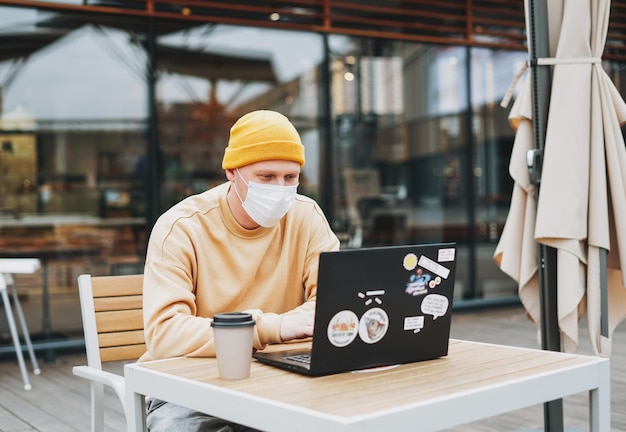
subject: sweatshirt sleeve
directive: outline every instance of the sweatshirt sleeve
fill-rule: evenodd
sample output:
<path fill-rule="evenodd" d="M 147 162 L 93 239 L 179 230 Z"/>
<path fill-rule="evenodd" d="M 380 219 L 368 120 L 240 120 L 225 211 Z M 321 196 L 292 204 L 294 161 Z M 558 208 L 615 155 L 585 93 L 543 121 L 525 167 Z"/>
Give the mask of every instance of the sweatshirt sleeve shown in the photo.
<path fill-rule="evenodd" d="M 188 244 L 183 242 L 183 236 L 173 235 L 171 231 L 176 229 L 175 224 L 171 228 L 157 222 L 153 230 L 148 247 L 144 276 L 143 296 L 145 335 L 148 352 L 142 359 L 158 359 L 185 355 L 192 356 L 215 356 L 210 318 L 196 316 L 197 309 L 194 292 L 194 278 L 196 263 Z M 158 231 L 165 229 L 164 233 Z"/>

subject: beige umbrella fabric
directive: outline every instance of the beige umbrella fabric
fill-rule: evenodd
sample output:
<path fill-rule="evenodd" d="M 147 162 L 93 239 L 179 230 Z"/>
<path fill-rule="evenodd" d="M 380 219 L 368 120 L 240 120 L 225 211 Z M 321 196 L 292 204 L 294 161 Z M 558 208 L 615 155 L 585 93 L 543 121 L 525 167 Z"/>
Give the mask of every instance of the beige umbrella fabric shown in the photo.
<path fill-rule="evenodd" d="M 520 298 L 531 320 L 540 324 L 540 291 L 538 273 L 538 242 L 557 249 L 557 282 L 558 318 L 561 335 L 561 346 L 564 351 L 573 352 L 578 348 L 578 322 L 586 311 L 592 347 L 598 355 L 609 356 L 611 348 L 610 334 L 626 315 L 626 149 L 620 127 L 626 120 L 626 104 L 602 67 L 600 57 L 604 49 L 610 10 L 610 0 L 550 0 L 548 4 L 548 12 L 551 59 L 539 59 L 540 64 L 554 64 L 539 197 L 537 201 L 536 188 L 530 183 L 526 162 L 526 151 L 534 148 L 529 80 L 525 82 L 508 118 L 517 132 L 510 164 L 510 173 L 515 182 L 510 211 L 493 259 L 501 269 L 518 282 Z M 608 311 L 609 337 L 603 337 L 600 331 L 601 313 L 599 248 L 607 249 Z"/>

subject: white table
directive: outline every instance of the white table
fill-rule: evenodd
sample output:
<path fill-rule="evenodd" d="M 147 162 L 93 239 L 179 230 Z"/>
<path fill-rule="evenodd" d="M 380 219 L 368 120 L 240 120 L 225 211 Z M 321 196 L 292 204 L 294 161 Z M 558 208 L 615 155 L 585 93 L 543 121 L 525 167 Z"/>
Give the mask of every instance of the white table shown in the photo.
<path fill-rule="evenodd" d="M 16 262 L 27 259 L 33 259 L 41 266 L 42 276 L 42 329 L 39 338 L 44 341 L 48 341 L 55 338 L 52 326 L 51 318 L 50 297 L 48 285 L 48 264 L 50 259 L 69 258 L 75 256 L 92 256 L 97 254 L 101 251 L 99 247 L 88 245 L 59 245 L 54 244 L 50 245 L 30 246 L 29 245 L 0 249 L 0 259 L 12 260 Z M 46 349 L 44 356 L 46 363 L 53 363 L 55 360 L 55 355 L 53 349 Z"/>
<path fill-rule="evenodd" d="M 403 430 L 408 425 L 416 425 L 415 430 L 433 431 L 455 426 L 582 392 L 590 393 L 590 430 L 596 432 L 610 432 L 610 372 L 609 359 L 456 340 L 451 340 L 449 355 L 439 359 L 402 365 L 386 370 L 341 374 L 311 378 L 284 371 L 253 361 L 249 379 L 235 381 L 219 380 L 215 358 L 181 358 L 125 365 L 126 399 L 132 406 L 128 419 L 128 430 L 145 431 L 144 395 L 149 395 L 238 423 L 266 431 L 354 432 L 368 430 Z"/>
<path fill-rule="evenodd" d="M 15 306 L 27 348 L 33 367 L 34 374 L 39 375 L 41 371 L 38 365 L 33 349 L 28 329 L 14 284 L 13 274 L 32 274 L 39 270 L 41 266 L 39 259 L 33 258 L 18 258 L 4 259 L 0 258 L 0 294 L 4 305 L 8 323 L 15 349 L 24 385 L 25 390 L 30 390 L 32 387 L 26 369 L 19 337 L 8 294 L 8 288 L 11 287 Z"/>

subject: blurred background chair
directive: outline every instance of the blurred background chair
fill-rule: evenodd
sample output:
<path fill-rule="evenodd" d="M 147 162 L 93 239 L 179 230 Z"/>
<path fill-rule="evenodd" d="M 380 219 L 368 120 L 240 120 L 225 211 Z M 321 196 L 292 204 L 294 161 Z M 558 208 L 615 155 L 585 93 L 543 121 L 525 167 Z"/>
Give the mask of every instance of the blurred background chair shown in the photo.
<path fill-rule="evenodd" d="M 392 211 L 375 213 L 371 217 L 371 223 L 368 228 L 364 233 L 363 242 L 363 247 L 384 246 L 399 245 L 408 244 L 409 240 L 409 235 L 407 222 L 408 218 L 407 213 Z"/>
<path fill-rule="evenodd" d="M 359 203 L 364 203 L 379 200 L 381 195 L 380 176 L 378 170 L 367 168 L 351 168 L 345 170 L 343 173 L 345 188 L 347 209 L 348 229 L 350 239 L 348 243 L 348 247 L 355 248 L 361 247 L 363 240 L 363 232 L 369 220 L 363 218 L 363 212 L 367 204 L 361 204 L 362 209 L 359 209 Z"/>
<path fill-rule="evenodd" d="M 35 258 L 4 258 L 0 260 L 0 293 L 4 307 L 11 335 L 15 349 L 24 385 L 24 390 L 31 390 L 32 386 L 29 379 L 22 351 L 22 348 L 13 312 L 13 307 L 14 306 L 18 317 L 28 353 L 30 357 L 35 375 L 39 375 L 41 371 L 35 356 L 29 332 L 15 287 L 13 274 L 30 274 L 34 273 L 40 269 L 41 265 L 39 260 Z M 12 290 L 13 306 L 12 307 L 8 292 L 9 287 Z"/>

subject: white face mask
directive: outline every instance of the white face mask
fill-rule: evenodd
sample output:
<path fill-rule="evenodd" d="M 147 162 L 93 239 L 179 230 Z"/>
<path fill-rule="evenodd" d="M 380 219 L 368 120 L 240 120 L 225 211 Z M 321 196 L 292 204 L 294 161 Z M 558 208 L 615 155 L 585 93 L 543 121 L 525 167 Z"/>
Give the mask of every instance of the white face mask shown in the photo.
<path fill-rule="evenodd" d="M 238 192 L 237 187 L 233 185 L 236 193 L 242 203 L 242 207 L 253 220 L 261 226 L 268 228 L 272 227 L 278 223 L 281 218 L 285 215 L 291 206 L 295 198 L 298 185 L 288 186 L 273 185 L 247 182 L 248 188 L 246 199 L 242 200 Z M 246 181 L 237 168 L 237 172 L 244 182 Z"/>

